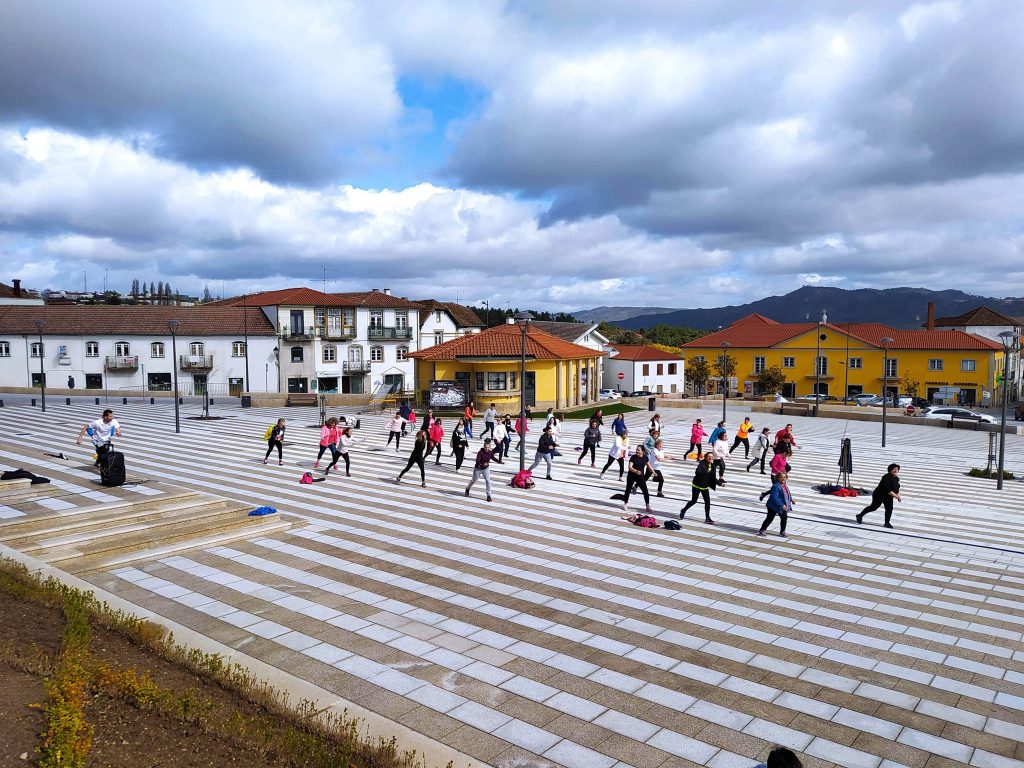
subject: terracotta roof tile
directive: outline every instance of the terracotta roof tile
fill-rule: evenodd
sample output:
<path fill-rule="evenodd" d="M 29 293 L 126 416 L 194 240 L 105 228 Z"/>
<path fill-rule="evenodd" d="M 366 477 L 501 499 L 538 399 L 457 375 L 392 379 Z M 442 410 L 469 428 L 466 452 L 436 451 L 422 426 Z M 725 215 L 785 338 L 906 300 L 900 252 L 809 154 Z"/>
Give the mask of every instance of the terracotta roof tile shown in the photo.
<path fill-rule="evenodd" d="M 478 333 L 463 335 L 456 339 L 410 354 L 409 357 L 427 360 L 451 360 L 473 357 L 519 358 L 521 354 L 521 330 L 516 324 L 506 324 L 486 329 Z M 534 327 L 529 327 L 526 348 L 527 357 L 546 360 L 587 358 L 604 355 L 603 353 L 564 341 Z"/>
<path fill-rule="evenodd" d="M 300 306 L 363 307 L 378 308 L 419 309 L 419 304 L 403 297 L 394 296 L 380 291 L 373 291 L 338 293 L 326 293 L 306 287 L 294 287 L 239 296 L 212 302 L 213 305 L 222 305 L 238 306 L 242 305 L 267 306 L 287 305 Z"/>
<path fill-rule="evenodd" d="M 471 328 L 476 327 L 483 328 L 485 324 L 471 307 L 452 302 L 444 302 L 432 299 L 425 299 L 414 302 L 424 311 L 421 317 L 421 324 L 426 325 L 430 320 L 429 313 L 439 310 L 447 312 L 453 319 L 458 328 Z"/>
<path fill-rule="evenodd" d="M 936 318 L 934 322 L 935 326 L 1013 326 L 1020 325 L 1021 321 L 1001 313 L 986 306 L 980 306 L 959 315 Z M 922 326 L 927 327 L 927 323 Z"/>
<path fill-rule="evenodd" d="M 189 307 L 165 306 L 89 305 L 66 305 L 24 306 L 0 306 L 0 335 L 37 335 L 35 320 L 44 320 L 44 335 L 86 336 L 91 335 L 135 336 L 168 335 L 167 320 L 176 319 L 181 323 L 176 334 L 180 336 L 228 336 L 241 337 L 246 330 L 249 336 L 275 336 L 274 328 L 259 307 L 202 306 Z M 247 320 L 243 322 L 243 311 L 247 313 Z"/>
<path fill-rule="evenodd" d="M 544 321 L 533 321 L 531 325 L 566 341 L 574 342 L 578 338 L 596 327 L 598 323 L 570 322 Z"/>
<path fill-rule="evenodd" d="M 649 361 L 670 361 L 679 360 L 681 356 L 670 353 L 656 347 L 648 345 L 634 345 L 610 344 L 610 346 L 619 353 L 610 359 L 616 360 Z"/>

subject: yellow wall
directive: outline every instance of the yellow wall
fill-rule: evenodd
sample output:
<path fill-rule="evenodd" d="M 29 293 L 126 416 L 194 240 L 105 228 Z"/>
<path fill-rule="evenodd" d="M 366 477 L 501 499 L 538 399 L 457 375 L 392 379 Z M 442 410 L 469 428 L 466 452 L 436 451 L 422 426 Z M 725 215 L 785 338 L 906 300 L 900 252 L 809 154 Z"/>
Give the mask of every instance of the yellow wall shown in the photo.
<path fill-rule="evenodd" d="M 494 402 L 501 413 L 513 413 L 518 411 L 520 394 L 519 381 L 519 360 L 479 361 L 431 361 L 417 360 L 417 386 L 419 390 L 426 390 L 431 380 L 456 380 L 456 373 L 466 372 L 470 374 L 471 395 L 479 411 Z M 596 402 L 600 383 L 598 379 L 598 357 L 561 361 L 544 360 L 527 361 L 527 371 L 535 373 L 536 381 L 536 408 L 545 409 L 549 407 L 560 408 L 587 402 Z M 477 372 L 483 373 L 492 372 L 515 373 L 517 387 L 513 390 L 475 390 Z M 584 366 L 589 368 L 587 392 L 581 392 L 580 375 Z"/>
<path fill-rule="evenodd" d="M 918 350 L 890 349 L 889 358 L 896 360 L 896 377 L 885 382 L 891 393 L 895 388 L 902 394 L 906 393 L 905 378 L 907 374 L 919 383 L 918 397 L 927 397 L 929 390 L 943 385 L 975 390 L 975 402 L 981 403 L 983 389 L 991 394 L 996 372 L 1002 370 L 1002 352 L 979 350 Z M 821 356 L 827 359 L 827 375 L 821 375 L 822 388 L 831 396 L 841 398 L 847 396 L 847 383 L 851 389 L 859 386 L 864 393 L 882 394 L 884 351 L 853 338 L 849 338 L 849 359 L 860 358 L 862 367 L 846 369 L 848 336 L 829 328 L 823 328 L 821 332 L 826 337 L 821 342 Z M 796 389 L 791 396 L 799 397 L 814 393 L 817 328 L 771 348 L 760 349 L 729 347 L 728 354 L 738 362 L 734 374 L 738 381 L 737 391 L 744 394 L 744 384 L 755 380 L 755 357 L 764 356 L 766 367 L 779 366 Z M 721 347 L 705 348 L 686 347 L 687 360 L 702 354 L 713 367 L 722 352 Z M 929 361 L 933 359 L 942 360 L 943 371 L 929 371 Z M 965 360 L 974 360 L 974 372 L 961 371 L 961 362 Z M 784 357 L 794 358 L 792 367 L 783 367 Z M 708 391 L 717 391 L 712 380 Z"/>

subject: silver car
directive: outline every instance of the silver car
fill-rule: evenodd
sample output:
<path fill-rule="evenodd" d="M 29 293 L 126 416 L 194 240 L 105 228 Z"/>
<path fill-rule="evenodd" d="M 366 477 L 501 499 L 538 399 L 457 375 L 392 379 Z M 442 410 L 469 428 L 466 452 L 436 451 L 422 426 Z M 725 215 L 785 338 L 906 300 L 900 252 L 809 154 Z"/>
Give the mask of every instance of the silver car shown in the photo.
<path fill-rule="evenodd" d="M 922 409 L 921 416 L 924 418 L 937 419 L 950 421 L 954 419 L 968 421 L 975 421 L 989 423 L 995 423 L 995 419 L 989 415 L 977 413 L 969 409 L 960 407 L 934 406 Z"/>

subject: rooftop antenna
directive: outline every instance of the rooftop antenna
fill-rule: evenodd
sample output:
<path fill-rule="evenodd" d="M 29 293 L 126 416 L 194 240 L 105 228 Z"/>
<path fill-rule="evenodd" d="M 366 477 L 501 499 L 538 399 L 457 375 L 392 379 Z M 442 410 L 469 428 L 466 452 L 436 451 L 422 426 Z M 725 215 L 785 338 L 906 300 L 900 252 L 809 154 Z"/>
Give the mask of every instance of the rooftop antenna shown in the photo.
<path fill-rule="evenodd" d="M 326 293 L 327 291 L 326 268 L 326 265 L 322 267 L 323 277 L 323 292 Z"/>

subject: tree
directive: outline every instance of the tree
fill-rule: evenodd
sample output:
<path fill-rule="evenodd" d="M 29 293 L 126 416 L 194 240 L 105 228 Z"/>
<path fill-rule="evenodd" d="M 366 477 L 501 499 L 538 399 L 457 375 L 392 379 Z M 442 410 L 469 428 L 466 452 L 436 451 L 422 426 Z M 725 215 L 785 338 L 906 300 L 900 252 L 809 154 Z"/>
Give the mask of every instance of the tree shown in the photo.
<path fill-rule="evenodd" d="M 172 290 L 169 282 L 164 284 L 163 297 L 163 304 L 168 306 L 172 304 L 173 298 Z"/>
<path fill-rule="evenodd" d="M 780 392 L 786 381 L 786 374 L 779 366 L 773 365 L 762 370 L 757 376 L 755 382 L 757 389 L 757 393 L 763 394 L 767 393 L 772 394 Z"/>
<path fill-rule="evenodd" d="M 912 378 L 908 372 L 904 377 L 903 382 L 904 392 L 911 397 L 914 398 L 918 397 L 920 386 L 920 382 Z"/>
<path fill-rule="evenodd" d="M 157 295 L 155 283 L 150 280 L 149 289 L 150 304 L 156 304 L 158 296 Z"/>
<path fill-rule="evenodd" d="M 212 297 L 208 285 L 205 285 L 203 291 L 202 302 L 204 303 L 212 301 Z"/>
<path fill-rule="evenodd" d="M 706 394 L 706 385 L 711 375 L 711 370 L 707 361 L 702 356 L 698 356 L 686 361 L 686 376 L 693 382 L 694 394 Z"/>
<path fill-rule="evenodd" d="M 723 379 L 723 392 L 728 388 L 728 379 L 735 375 L 737 368 L 738 359 L 727 354 L 716 355 L 716 359 L 713 365 L 714 372 L 717 377 Z"/>

